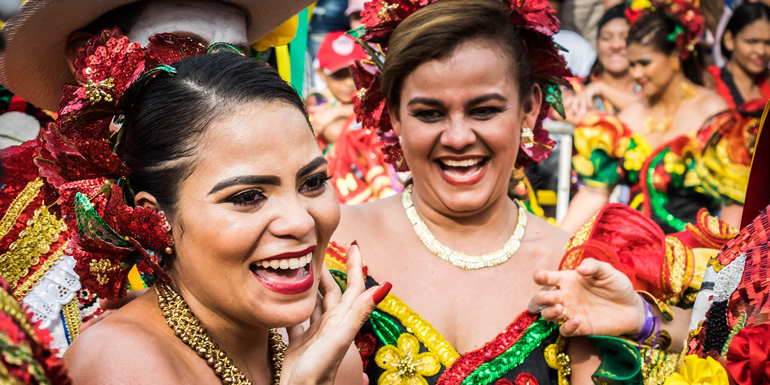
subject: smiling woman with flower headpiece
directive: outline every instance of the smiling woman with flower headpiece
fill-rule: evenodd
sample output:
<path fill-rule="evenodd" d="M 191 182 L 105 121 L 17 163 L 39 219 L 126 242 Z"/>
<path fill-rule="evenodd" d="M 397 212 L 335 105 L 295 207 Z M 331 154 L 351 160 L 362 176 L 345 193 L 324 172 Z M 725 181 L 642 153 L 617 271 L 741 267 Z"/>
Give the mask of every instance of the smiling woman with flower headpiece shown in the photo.
<path fill-rule="evenodd" d="M 368 2 L 362 19 L 366 27 L 360 38 L 365 47 L 381 47 L 370 62 L 358 62 L 354 73 L 359 89 L 354 106 L 362 126 L 380 133 L 388 160 L 400 170 L 410 170 L 413 179 L 403 194 L 356 206 L 343 206 L 341 224 L 332 239 L 346 243 L 357 239 L 365 256 L 368 286 L 386 279 L 394 284 L 393 292 L 382 301 L 355 340 L 368 376 L 379 384 L 541 384 L 590 383 L 592 374 L 608 380 L 619 369 L 606 358 L 598 372 L 599 356 L 627 358 L 627 376 L 637 379 L 659 369 L 648 365 L 642 371 L 640 351 L 655 355 L 655 363 L 675 362 L 676 355 L 666 356 L 667 344 L 653 338 L 661 326 L 675 341 L 686 336 L 687 313 L 661 303 L 682 293 L 692 279 L 692 253 L 676 239 L 667 239 L 653 221 L 623 206 L 611 205 L 598 215 L 593 226 L 573 236 L 526 212 L 521 202 L 508 194 L 514 169 L 546 158 L 554 144 L 541 122 L 551 107 L 561 110 L 560 87 L 569 73 L 551 38 L 559 24 L 546 1 L 445 0 L 416 2 L 406 1 Z M 332 273 L 344 276 L 345 249 L 333 243 L 326 260 Z M 592 334 L 608 336 L 596 342 L 579 336 Z M 634 290 L 644 291 L 655 311 Z M 635 343 L 613 338 L 626 335 Z"/>
<path fill-rule="evenodd" d="M 84 286 L 101 298 L 113 300 L 126 295 L 128 273 L 135 265 L 147 281 L 155 281 L 153 289 L 81 334 L 63 356 L 75 384 L 125 383 L 332 384 L 357 331 L 389 289 L 365 291 L 362 274 L 350 274 L 343 295 L 323 263 L 326 246 L 339 220 L 339 207 L 328 181 L 327 166 L 317 147 L 302 100 L 273 69 L 244 56 L 236 46 L 217 42 L 208 48 L 190 39 L 169 34 L 151 36 L 147 49 L 128 39 L 116 27 L 91 38 L 74 61 L 75 75 L 83 86 L 65 85 L 56 122 L 47 126 L 36 161 L 42 178 L 59 194 L 58 207 L 67 226 L 79 230 L 66 249 L 76 260 L 75 270 Z M 355 246 L 348 262 L 352 272 L 362 268 Z M 275 329 L 288 327 L 289 347 Z M 349 373 L 356 382 L 363 378 L 360 373 Z M 309 318 L 309 329 L 297 326 Z"/>
<path fill-rule="evenodd" d="M 635 0 L 626 10 L 631 26 L 626 42 L 631 74 L 640 86 L 645 99 L 628 106 L 615 117 L 603 114 L 588 114 L 575 129 L 575 155 L 572 161 L 583 185 L 572 201 L 567 215 L 561 225 L 567 231 L 576 231 L 593 217 L 609 200 L 610 193 L 618 184 L 623 187 L 620 201 L 633 207 L 654 220 L 667 234 L 683 231 L 687 225 L 697 223 L 700 209 L 705 208 L 712 215 L 718 215 L 721 208 L 721 199 L 703 191 L 695 166 L 711 132 L 727 130 L 738 123 L 740 117 L 714 92 L 704 87 L 700 38 L 704 28 L 704 20 L 698 9 L 686 0 Z"/>

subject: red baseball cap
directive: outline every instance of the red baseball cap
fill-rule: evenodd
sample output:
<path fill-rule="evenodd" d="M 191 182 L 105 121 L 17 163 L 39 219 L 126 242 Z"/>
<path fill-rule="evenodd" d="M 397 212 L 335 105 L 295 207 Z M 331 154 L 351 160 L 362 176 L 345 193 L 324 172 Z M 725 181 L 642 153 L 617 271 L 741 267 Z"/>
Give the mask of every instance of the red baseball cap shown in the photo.
<path fill-rule="evenodd" d="M 324 73 L 331 74 L 341 69 L 349 66 L 357 60 L 364 60 L 368 58 L 368 55 L 360 45 L 356 43 L 353 37 L 345 35 L 345 31 L 338 31 L 328 33 L 323 40 L 317 52 L 317 57 L 320 67 Z"/>

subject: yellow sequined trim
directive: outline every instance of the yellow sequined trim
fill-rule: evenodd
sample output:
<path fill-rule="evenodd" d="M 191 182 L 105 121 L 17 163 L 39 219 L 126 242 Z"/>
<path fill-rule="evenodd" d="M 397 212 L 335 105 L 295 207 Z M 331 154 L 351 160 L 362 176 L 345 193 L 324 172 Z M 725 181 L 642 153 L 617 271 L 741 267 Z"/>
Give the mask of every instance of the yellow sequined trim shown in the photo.
<path fill-rule="evenodd" d="M 597 217 L 598 213 L 597 212 L 586 224 L 581 227 L 575 235 L 571 237 L 565 247 L 565 251 L 569 250 L 584 243 L 588 238 Z"/>
<path fill-rule="evenodd" d="M 569 379 L 571 374 L 571 369 L 569 356 L 566 353 L 566 347 L 567 341 L 564 337 L 559 336 L 556 342 L 546 347 L 544 354 L 547 364 L 553 369 L 557 371 L 558 377 L 558 385 L 569 385 L 570 383 Z"/>
<path fill-rule="evenodd" d="M 444 367 L 448 367 L 460 356 L 457 352 L 441 334 L 433 328 L 431 324 L 426 321 L 393 294 L 388 294 L 386 297 L 376 308 L 396 318 L 405 326 L 408 332 L 414 334 L 417 339 L 430 351 L 435 353 Z"/>
<path fill-rule="evenodd" d="M 20 301 L 39 281 L 50 269 L 52 266 L 62 258 L 66 246 L 66 242 L 54 253 L 48 257 L 41 267 L 34 273 L 23 283 L 18 287 L 16 289 L 13 294 Z"/>
<path fill-rule="evenodd" d="M 654 349 L 648 362 L 642 364 L 642 372 L 644 380 L 644 385 L 658 385 L 663 384 L 668 377 L 676 371 L 677 364 L 679 360 L 679 354 L 667 354 L 658 349 Z M 649 351 L 646 347 L 642 351 L 645 358 Z"/>
<path fill-rule="evenodd" d="M 21 214 L 38 195 L 40 190 L 44 183 L 40 178 L 30 182 L 17 196 L 9 206 L 4 216 L 0 222 L 0 239 L 2 239 L 10 230 L 16 222 Z"/>
<path fill-rule="evenodd" d="M 689 283 L 691 276 L 691 270 L 693 259 L 692 251 L 684 246 L 680 240 L 672 236 L 666 236 L 666 257 L 667 265 L 663 270 L 663 287 L 667 287 L 670 289 L 669 294 L 677 294 L 683 290 L 685 283 Z"/>
<path fill-rule="evenodd" d="M 79 302 L 76 296 L 73 300 L 66 304 L 62 308 L 63 316 L 65 323 L 66 327 L 70 337 L 70 341 L 73 341 L 79 334 L 79 329 L 82 321 L 80 316 L 79 309 Z"/>
<path fill-rule="evenodd" d="M 13 319 L 33 340 L 37 341 L 37 337 L 31 325 L 27 319 L 25 313 L 21 307 L 17 299 L 12 297 L 4 290 L 0 290 L 0 306 L 2 306 L 2 311 L 6 314 L 13 318 Z"/>
<path fill-rule="evenodd" d="M 0 255 L 0 274 L 8 281 L 10 288 L 15 288 L 19 280 L 28 275 L 29 268 L 38 264 L 41 256 L 48 254 L 50 250 L 50 245 L 59 240 L 59 234 L 67 230 L 64 221 L 57 219 L 55 215 L 49 212 L 46 206 L 35 211 L 33 218 L 27 221 L 25 230 L 19 232 L 19 238 L 10 245 L 7 253 Z"/>

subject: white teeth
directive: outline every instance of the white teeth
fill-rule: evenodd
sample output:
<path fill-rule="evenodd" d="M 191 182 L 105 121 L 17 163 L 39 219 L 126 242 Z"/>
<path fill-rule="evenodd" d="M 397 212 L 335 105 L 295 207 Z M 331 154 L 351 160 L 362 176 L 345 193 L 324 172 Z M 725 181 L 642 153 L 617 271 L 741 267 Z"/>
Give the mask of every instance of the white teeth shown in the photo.
<path fill-rule="evenodd" d="M 296 269 L 301 268 L 312 262 L 312 252 L 306 255 L 298 258 L 290 258 L 277 260 L 273 260 L 267 261 L 268 260 L 260 261 L 256 262 L 257 266 L 260 266 L 264 268 L 281 269 Z"/>
<path fill-rule="evenodd" d="M 479 163 L 484 159 L 482 158 L 476 158 L 474 159 L 468 159 L 459 161 L 446 159 L 440 161 L 443 163 L 447 166 L 452 167 L 469 167 L 475 165 Z"/>
<path fill-rule="evenodd" d="M 454 178 L 461 179 L 468 179 L 479 174 L 482 170 L 482 168 L 478 168 L 480 169 L 476 170 L 470 174 L 466 175 L 462 175 L 454 173 L 448 170 L 444 171 L 446 174 Z"/>

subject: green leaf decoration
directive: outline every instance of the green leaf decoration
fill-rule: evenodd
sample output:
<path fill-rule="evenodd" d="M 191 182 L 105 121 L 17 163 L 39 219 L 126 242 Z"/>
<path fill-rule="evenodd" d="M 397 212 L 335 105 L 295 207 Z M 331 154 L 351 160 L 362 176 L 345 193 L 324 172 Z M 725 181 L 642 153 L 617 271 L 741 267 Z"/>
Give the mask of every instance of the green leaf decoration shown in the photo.
<path fill-rule="evenodd" d="M 562 92 L 560 87 L 558 84 L 550 83 L 540 84 L 545 95 L 545 99 L 551 106 L 562 118 L 566 118 L 566 117 L 563 105 Z"/>
<path fill-rule="evenodd" d="M 401 333 L 401 329 L 396 322 L 380 310 L 375 310 L 372 314 L 370 321 L 376 334 L 383 343 L 387 345 L 397 345 L 397 340 Z"/>
<path fill-rule="evenodd" d="M 118 247 L 127 248 L 132 248 L 133 244 L 109 227 L 102 219 L 90 203 L 87 197 L 81 193 L 77 193 L 75 197 L 75 208 L 79 231 L 81 237 L 87 237 L 93 239 L 97 239 L 111 244 Z"/>
<path fill-rule="evenodd" d="M 238 48 L 233 45 L 229 43 L 223 42 L 216 42 L 210 46 L 207 50 L 207 54 L 218 53 L 223 52 L 236 53 L 242 56 L 246 56 L 245 53 Z"/>

